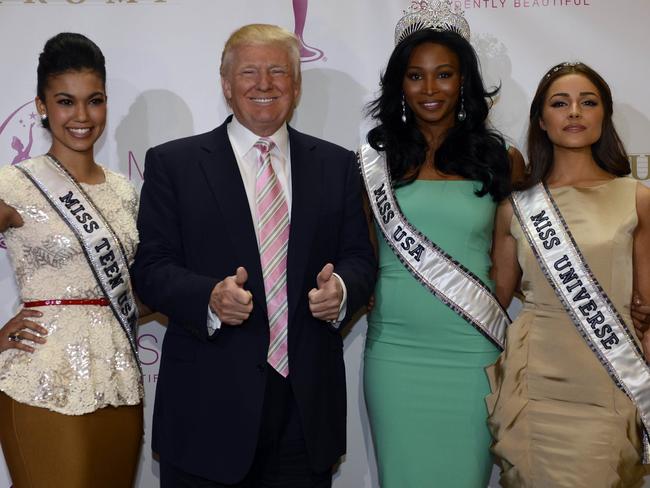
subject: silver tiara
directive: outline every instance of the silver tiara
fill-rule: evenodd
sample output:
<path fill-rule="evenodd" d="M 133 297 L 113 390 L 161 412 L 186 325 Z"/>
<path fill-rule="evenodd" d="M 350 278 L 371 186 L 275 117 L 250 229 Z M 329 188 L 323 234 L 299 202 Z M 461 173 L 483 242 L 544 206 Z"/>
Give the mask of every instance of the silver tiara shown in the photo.
<path fill-rule="evenodd" d="M 404 15 L 398 22 L 395 29 L 395 43 L 396 45 L 409 35 L 420 30 L 431 29 L 438 31 L 452 31 L 460 35 L 469 42 L 470 40 L 470 28 L 463 11 L 456 2 L 454 5 L 451 0 L 412 0 L 411 5 L 407 10 L 404 10 Z"/>
<path fill-rule="evenodd" d="M 582 63 L 578 61 L 573 61 L 575 62 L 564 62 L 557 65 L 553 67 L 546 73 L 545 78 L 549 78 L 555 73 L 565 68 L 571 67 L 575 67 L 582 64 Z"/>

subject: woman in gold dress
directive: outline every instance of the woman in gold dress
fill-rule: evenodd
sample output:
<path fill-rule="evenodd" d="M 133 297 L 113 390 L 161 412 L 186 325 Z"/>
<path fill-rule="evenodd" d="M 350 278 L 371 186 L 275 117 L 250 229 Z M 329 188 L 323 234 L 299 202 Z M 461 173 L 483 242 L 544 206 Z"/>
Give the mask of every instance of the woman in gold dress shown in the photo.
<path fill-rule="evenodd" d="M 518 221 L 513 215 L 513 204 L 506 200 L 498 210 L 495 226 L 493 274 L 497 295 L 502 304 L 509 304 L 516 289 L 522 290 L 524 304 L 522 312 L 509 328 L 505 350 L 489 370 L 492 392 L 488 397 L 489 426 L 495 441 L 493 449 L 502 468 L 501 484 L 505 487 L 528 488 L 561 488 L 636 487 L 642 485 L 642 427 L 636 406 L 615 383 L 576 327 L 543 273 Z M 541 182 L 546 185 L 592 272 L 629 328 L 631 340 L 636 341 L 630 307 L 635 292 L 645 304 L 650 297 L 650 189 L 628 176 L 630 169 L 626 154 L 612 122 L 612 96 L 607 83 L 592 69 L 581 63 L 563 63 L 554 67 L 542 78 L 532 103 L 528 138 L 529 174 L 521 189 L 526 190 Z M 634 347 L 648 346 L 650 337 L 647 333 Z"/>

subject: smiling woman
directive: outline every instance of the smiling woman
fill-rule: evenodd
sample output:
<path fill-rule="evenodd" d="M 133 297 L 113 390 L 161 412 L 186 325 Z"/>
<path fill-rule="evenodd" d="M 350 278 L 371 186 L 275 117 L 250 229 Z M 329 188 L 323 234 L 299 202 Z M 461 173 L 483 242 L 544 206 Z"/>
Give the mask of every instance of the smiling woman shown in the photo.
<path fill-rule="evenodd" d="M 462 82 L 458 55 L 449 48 L 441 44 L 423 43 L 412 50 L 403 84 L 404 97 L 407 105 L 412 111 L 419 127 L 425 128 L 430 124 L 438 124 L 444 126 L 453 126 Z"/>
<path fill-rule="evenodd" d="M 49 152 L 61 161 L 65 161 L 66 168 L 73 173 L 77 173 L 77 178 L 88 183 L 101 183 L 104 179 L 103 171 L 94 161 L 93 145 L 101 135 L 105 127 L 107 111 L 104 79 L 95 70 L 83 69 L 76 71 L 68 71 L 55 75 L 51 75 L 42 91 L 42 95 L 37 96 L 36 101 L 37 111 L 46 122 L 46 126 L 52 135 L 52 145 Z"/>
<path fill-rule="evenodd" d="M 493 216 L 498 202 L 510 193 L 511 157 L 521 163 L 521 156 L 514 148 L 509 152 L 502 136 L 487 126 L 490 97 L 498 92 L 484 89 L 475 51 L 469 42 L 469 28 L 463 16 L 443 2 L 415 2 L 396 27 L 397 42 L 381 80 L 381 92 L 369 110 L 379 125 L 368 133 L 368 145 L 362 147 L 362 168 L 380 237 L 378 241 L 379 271 L 374 307 L 368 319 L 364 369 L 365 396 L 377 457 L 381 487 L 388 488 L 435 486 L 473 488 L 487 485 L 492 464 L 484 398 L 489 389 L 483 369 L 497 358 L 499 339 L 489 330 L 492 324 L 475 318 L 486 309 L 500 319 L 494 322 L 507 323 L 507 317 L 492 295 L 489 273 Z M 370 175 L 382 172 L 384 185 L 373 184 Z M 473 311 L 459 304 L 478 303 L 477 296 L 486 297 Z M 473 280 L 454 280 L 461 275 Z M 426 279 L 435 273 L 440 279 Z"/>
<path fill-rule="evenodd" d="M 133 486 L 142 434 L 142 389 L 141 375 L 133 341 L 133 326 L 137 315 L 128 272 L 138 241 L 135 219 L 138 197 L 126 179 L 98 165 L 94 159 L 94 145 L 105 128 L 107 105 L 104 58 L 96 44 L 80 34 L 64 33 L 49 39 L 39 59 L 36 106 L 44 126 L 51 132 L 52 142 L 49 153 L 0 170 L 0 220 L 23 303 L 22 309 L 0 329 L 0 442 L 15 487 L 46 488 L 55 484 L 69 488 Z"/>

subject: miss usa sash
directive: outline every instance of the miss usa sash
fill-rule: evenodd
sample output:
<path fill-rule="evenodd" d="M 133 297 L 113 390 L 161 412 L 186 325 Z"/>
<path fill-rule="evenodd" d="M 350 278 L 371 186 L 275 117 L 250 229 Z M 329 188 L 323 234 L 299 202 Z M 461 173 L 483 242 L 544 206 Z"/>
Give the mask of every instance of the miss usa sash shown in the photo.
<path fill-rule="evenodd" d="M 134 355 L 139 366 L 136 341 L 137 308 L 132 290 L 126 255 L 124 248 L 109 224 L 88 196 L 74 179 L 56 159 L 49 154 L 19 163 L 15 166 L 32 182 L 75 235 L 79 242 L 90 267 L 105 296 L 109 300 L 111 309 L 128 339 Z"/>
<path fill-rule="evenodd" d="M 650 464 L 650 444 L 647 439 L 650 425 L 650 369 L 628 328 L 591 271 L 550 193 L 545 185 L 539 184 L 525 191 L 511 194 L 514 212 L 542 270 L 581 335 L 607 371 L 615 384 L 628 395 L 637 408 L 643 424 L 644 464 Z"/>
<path fill-rule="evenodd" d="M 506 328 L 511 323 L 506 312 L 500 305 L 488 287 L 476 276 L 436 245 L 409 223 L 401 211 L 394 194 L 385 158 L 367 144 L 360 147 L 360 165 L 371 208 L 376 222 L 389 246 L 408 271 L 430 292 L 484 335 L 500 349 L 504 348 Z"/>

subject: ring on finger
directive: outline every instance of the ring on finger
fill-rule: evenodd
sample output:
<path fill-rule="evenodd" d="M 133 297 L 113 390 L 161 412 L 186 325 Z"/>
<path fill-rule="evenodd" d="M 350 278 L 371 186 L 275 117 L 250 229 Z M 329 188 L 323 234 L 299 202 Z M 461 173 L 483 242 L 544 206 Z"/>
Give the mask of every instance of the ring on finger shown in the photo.
<path fill-rule="evenodd" d="M 16 332 L 9 334 L 8 339 L 9 341 L 14 342 L 20 342 L 22 339 L 20 332 Z"/>

